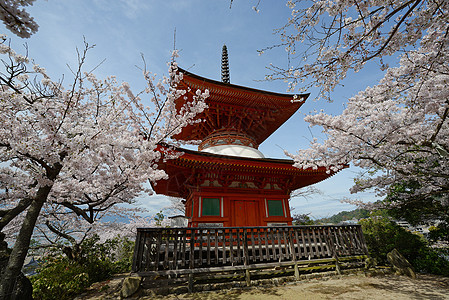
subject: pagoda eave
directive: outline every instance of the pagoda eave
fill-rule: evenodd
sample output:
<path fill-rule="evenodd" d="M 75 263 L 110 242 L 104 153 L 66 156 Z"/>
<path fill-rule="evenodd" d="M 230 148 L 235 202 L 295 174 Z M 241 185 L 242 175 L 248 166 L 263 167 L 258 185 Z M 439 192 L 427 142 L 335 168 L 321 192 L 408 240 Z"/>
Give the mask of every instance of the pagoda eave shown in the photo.
<path fill-rule="evenodd" d="M 179 158 L 159 163 L 168 175 L 170 179 L 158 181 L 153 187 L 156 193 L 179 197 L 184 197 L 194 189 L 206 190 L 210 187 L 223 193 L 231 190 L 245 193 L 245 191 L 271 194 L 276 193 L 288 193 L 292 191 L 321 181 L 337 173 L 324 167 L 316 168 L 300 169 L 293 166 L 293 161 L 288 159 L 246 158 L 208 153 L 179 148 L 175 150 L 183 153 Z"/>
<path fill-rule="evenodd" d="M 179 72 L 183 74 L 183 78 L 180 84 L 183 87 L 190 87 L 191 89 L 195 89 L 194 92 L 198 89 L 208 89 L 211 94 L 211 92 L 217 95 L 221 95 L 223 97 L 216 97 L 226 102 L 232 102 L 238 104 L 238 103 L 246 105 L 255 106 L 255 107 L 260 105 L 271 106 L 275 105 L 288 106 L 294 103 L 299 106 L 307 99 L 310 93 L 298 94 L 296 96 L 292 94 L 279 93 L 261 90 L 242 86 L 228 83 L 225 83 L 200 76 L 187 71 L 178 67 Z M 297 101 L 293 102 L 292 101 L 295 96 Z M 248 103 L 247 100 L 251 100 L 255 102 Z"/>

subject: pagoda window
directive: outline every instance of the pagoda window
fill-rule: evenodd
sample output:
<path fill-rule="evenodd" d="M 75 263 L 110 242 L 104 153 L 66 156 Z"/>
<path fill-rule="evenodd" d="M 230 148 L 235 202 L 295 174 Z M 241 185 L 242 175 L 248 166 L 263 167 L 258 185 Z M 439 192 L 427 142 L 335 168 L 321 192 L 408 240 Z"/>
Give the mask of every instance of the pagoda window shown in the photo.
<path fill-rule="evenodd" d="M 202 216 L 221 216 L 220 201 L 220 199 L 218 198 L 203 198 L 202 201 Z"/>
<path fill-rule="evenodd" d="M 283 205 L 281 200 L 268 200 L 268 216 L 284 216 L 284 214 Z"/>

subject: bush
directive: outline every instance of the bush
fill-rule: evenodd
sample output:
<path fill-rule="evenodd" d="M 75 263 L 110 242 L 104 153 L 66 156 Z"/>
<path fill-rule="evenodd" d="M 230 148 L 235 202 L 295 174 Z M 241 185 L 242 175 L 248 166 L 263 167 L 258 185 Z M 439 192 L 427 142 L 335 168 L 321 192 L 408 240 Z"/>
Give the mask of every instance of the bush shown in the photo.
<path fill-rule="evenodd" d="M 426 247 L 426 242 L 424 238 L 410 232 L 401 227 L 387 218 L 376 216 L 366 219 L 360 220 L 360 222 L 367 244 L 370 256 L 376 259 L 378 263 L 385 264 L 387 263 L 387 254 L 395 248 L 410 261 L 419 256 L 420 249 Z"/>
<path fill-rule="evenodd" d="M 134 251 L 135 242 L 130 240 L 127 238 L 116 238 L 117 240 L 118 247 L 115 248 L 114 259 L 115 257 L 114 263 L 113 261 L 114 267 L 114 273 L 119 273 L 130 272 L 131 270 Z"/>
<path fill-rule="evenodd" d="M 84 241 L 77 248 L 76 259 L 70 259 L 60 254 L 53 257 L 48 257 L 46 263 L 38 270 L 38 274 L 30 278 L 33 285 L 33 296 L 37 299 L 72 299 L 74 295 L 81 293 L 87 287 L 92 283 L 108 279 L 114 274 L 118 273 L 129 272 L 131 268 L 134 243 L 125 238 L 115 238 L 100 244 L 98 235 Z"/>
<path fill-rule="evenodd" d="M 68 299 L 72 299 L 74 295 L 81 293 L 90 284 L 89 280 L 89 276 L 84 267 L 76 263 L 71 262 L 65 259 L 60 259 L 48 262 L 39 270 L 39 274 L 30 278 L 33 286 L 33 297 L 36 299 L 59 299 L 63 300 Z"/>
<path fill-rule="evenodd" d="M 421 251 L 419 256 L 412 262 L 416 270 L 420 272 L 425 273 L 440 275 L 447 276 L 449 277 L 449 253 L 448 249 L 438 249 L 426 248 Z"/>
<path fill-rule="evenodd" d="M 387 264 L 387 254 L 395 248 L 407 259 L 418 272 L 449 276 L 449 262 L 447 259 L 449 253 L 442 250 L 433 249 L 429 247 L 426 240 L 421 236 L 412 233 L 406 230 L 387 218 L 385 217 L 375 216 L 367 219 L 360 220 L 360 222 L 366 241 L 370 256 L 374 258 L 381 264 Z"/>
<path fill-rule="evenodd" d="M 446 221 L 441 222 L 436 226 L 431 226 L 429 229 L 429 239 L 435 243 L 439 241 L 448 242 L 449 242 L 449 219 L 445 220 Z"/>

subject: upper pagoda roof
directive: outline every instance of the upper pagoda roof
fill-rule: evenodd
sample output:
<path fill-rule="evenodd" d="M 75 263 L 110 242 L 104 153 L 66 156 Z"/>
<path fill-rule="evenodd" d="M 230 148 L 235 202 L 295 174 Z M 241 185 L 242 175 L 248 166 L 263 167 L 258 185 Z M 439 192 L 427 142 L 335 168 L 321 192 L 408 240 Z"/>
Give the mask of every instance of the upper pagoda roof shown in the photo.
<path fill-rule="evenodd" d="M 178 107 L 182 106 L 186 101 L 190 101 L 197 90 L 209 90 L 209 97 L 205 100 L 209 107 L 203 112 L 195 117 L 205 121 L 186 126 L 181 133 L 174 137 L 180 140 L 201 140 L 218 130 L 232 130 L 243 133 L 255 139 L 258 145 L 266 139 L 294 114 L 305 101 L 310 94 L 298 94 L 294 102 L 294 94 L 284 94 L 260 90 L 223 82 L 217 81 L 199 76 L 179 68 L 179 72 L 183 73 L 183 80 L 178 84 L 178 88 L 188 90 L 187 96 L 187 100 L 182 97 L 176 100 Z"/>

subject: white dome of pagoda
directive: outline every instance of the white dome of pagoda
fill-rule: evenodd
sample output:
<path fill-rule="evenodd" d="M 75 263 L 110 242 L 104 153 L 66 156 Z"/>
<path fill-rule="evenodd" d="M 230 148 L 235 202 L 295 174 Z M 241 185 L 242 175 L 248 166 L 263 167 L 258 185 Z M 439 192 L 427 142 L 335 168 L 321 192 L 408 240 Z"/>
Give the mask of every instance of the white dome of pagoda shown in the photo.
<path fill-rule="evenodd" d="M 240 145 L 231 145 L 227 144 L 229 145 L 224 145 L 212 146 L 201 150 L 201 152 L 206 152 L 214 154 L 233 156 L 243 157 L 256 158 L 265 158 L 265 156 L 257 149 L 251 147 Z"/>

